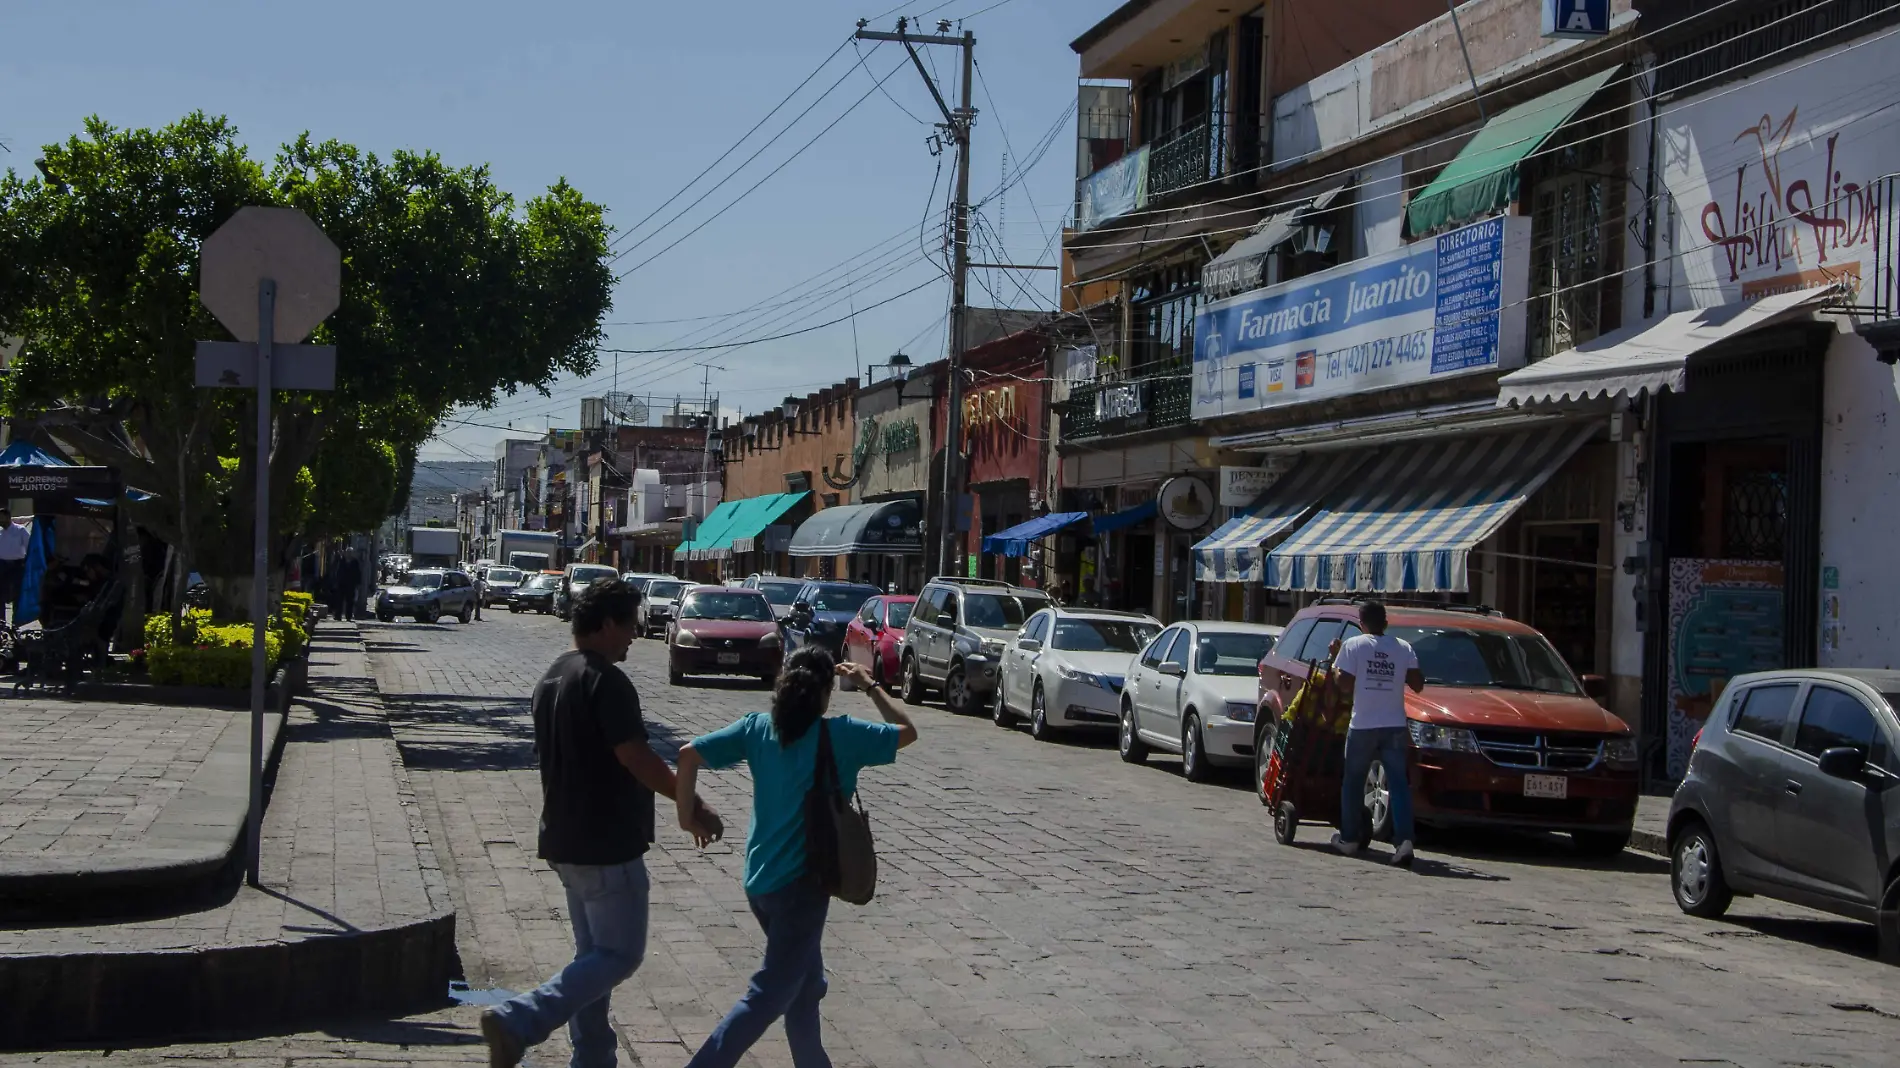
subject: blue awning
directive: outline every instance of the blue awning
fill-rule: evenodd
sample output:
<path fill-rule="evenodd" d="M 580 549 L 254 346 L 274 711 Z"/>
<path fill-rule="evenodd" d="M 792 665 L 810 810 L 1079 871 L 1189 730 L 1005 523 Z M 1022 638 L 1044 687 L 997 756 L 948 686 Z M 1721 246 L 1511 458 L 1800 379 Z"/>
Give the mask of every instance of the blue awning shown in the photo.
<path fill-rule="evenodd" d="M 55 456 L 34 445 L 28 440 L 21 438 L 10 442 L 4 449 L 0 449 L 0 466 L 32 466 L 63 467 L 72 466 L 70 462 Z"/>
<path fill-rule="evenodd" d="M 1192 548 L 1198 582 L 1259 582 L 1263 573 L 1264 545 L 1292 528 L 1355 469 L 1369 460 L 1372 450 L 1358 449 L 1310 456 L 1301 460 L 1293 470 L 1280 477 L 1245 510 Z"/>
<path fill-rule="evenodd" d="M 1141 505 L 1108 515 L 1094 517 L 1091 524 L 1093 532 L 1098 535 L 1110 533 L 1150 519 L 1159 513 L 1157 501 L 1151 500 Z"/>
<path fill-rule="evenodd" d="M 984 554 L 999 554 L 1009 557 L 1026 556 L 1028 543 L 1039 540 L 1056 531 L 1089 518 L 1087 511 L 1047 514 L 986 536 L 982 539 L 981 550 Z"/>
<path fill-rule="evenodd" d="M 1461 592 L 1467 589 L 1466 561 L 1469 550 L 1497 530 L 1598 428 L 1595 423 L 1525 430 L 1507 434 L 1446 439 L 1384 450 L 1373 463 L 1353 473 L 1346 488 L 1266 558 L 1264 583 L 1268 588 L 1346 592 Z"/>

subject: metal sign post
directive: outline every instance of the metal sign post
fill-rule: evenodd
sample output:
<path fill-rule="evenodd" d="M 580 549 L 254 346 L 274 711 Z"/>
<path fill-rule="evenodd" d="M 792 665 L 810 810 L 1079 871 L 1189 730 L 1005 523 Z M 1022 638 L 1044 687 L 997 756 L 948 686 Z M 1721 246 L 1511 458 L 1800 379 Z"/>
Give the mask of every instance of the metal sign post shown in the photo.
<path fill-rule="evenodd" d="M 239 341 L 197 343 L 195 376 L 198 386 L 256 389 L 256 466 L 252 610 L 253 624 L 249 797 L 246 849 L 247 882 L 260 886 L 263 746 L 263 721 L 268 671 L 270 532 L 270 467 L 273 438 L 272 395 L 274 389 L 327 390 L 334 387 L 335 348 L 297 344 L 338 306 L 340 298 L 340 251 L 307 217 L 295 209 L 245 207 L 205 240 L 201 253 L 200 299 Z"/>

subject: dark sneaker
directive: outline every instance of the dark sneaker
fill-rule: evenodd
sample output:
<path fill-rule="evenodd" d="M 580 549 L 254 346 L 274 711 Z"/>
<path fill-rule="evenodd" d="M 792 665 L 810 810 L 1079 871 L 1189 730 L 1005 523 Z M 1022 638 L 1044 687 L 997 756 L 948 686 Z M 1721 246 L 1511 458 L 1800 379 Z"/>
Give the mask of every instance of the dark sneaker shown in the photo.
<path fill-rule="evenodd" d="M 508 1028 L 499 1014 L 492 1009 L 482 1011 L 480 1018 L 480 1029 L 489 1051 L 489 1068 L 515 1068 L 521 1061 L 525 1052 L 524 1044 Z"/>
<path fill-rule="evenodd" d="M 1408 840 L 1399 844 L 1391 861 L 1392 866 L 1410 869 L 1414 861 L 1414 843 Z"/>
<path fill-rule="evenodd" d="M 1341 856 L 1352 857 L 1357 856 L 1363 848 L 1361 844 L 1355 841 L 1347 841 L 1339 833 L 1335 833 L 1331 840 L 1331 845 Z"/>

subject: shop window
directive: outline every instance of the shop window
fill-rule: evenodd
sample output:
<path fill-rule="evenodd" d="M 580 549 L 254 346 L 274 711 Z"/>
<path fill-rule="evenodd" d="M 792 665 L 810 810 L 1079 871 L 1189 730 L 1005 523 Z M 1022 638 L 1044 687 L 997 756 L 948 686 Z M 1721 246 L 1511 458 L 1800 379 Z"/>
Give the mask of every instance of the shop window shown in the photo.
<path fill-rule="evenodd" d="M 1192 362 L 1194 317 L 1200 305 L 1200 279 L 1203 263 L 1198 260 L 1175 264 L 1139 278 L 1132 290 L 1133 335 L 1129 349 L 1136 374 L 1142 376 L 1188 367 Z"/>
<path fill-rule="evenodd" d="M 1613 306 L 1620 292 L 1614 270 L 1621 251 L 1618 240 L 1623 184 L 1609 131 L 1611 115 L 1601 115 L 1560 129 L 1553 142 L 1529 162 L 1525 209 L 1532 219 L 1531 292 L 1528 320 L 1530 360 L 1538 360 L 1588 342 L 1614 326 L 1619 310 Z"/>

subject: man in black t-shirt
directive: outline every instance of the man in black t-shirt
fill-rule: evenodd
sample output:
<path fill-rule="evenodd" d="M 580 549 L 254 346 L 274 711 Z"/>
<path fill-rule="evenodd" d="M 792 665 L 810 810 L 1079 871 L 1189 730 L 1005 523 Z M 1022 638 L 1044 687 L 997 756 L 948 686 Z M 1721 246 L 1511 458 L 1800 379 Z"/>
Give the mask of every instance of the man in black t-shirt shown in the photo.
<path fill-rule="evenodd" d="M 571 612 L 575 649 L 558 657 L 533 692 L 532 707 L 543 797 L 537 854 L 552 866 L 565 887 L 576 944 L 576 959 L 540 987 L 482 1013 L 481 1029 L 489 1047 L 491 1068 L 513 1068 L 527 1048 L 545 1040 L 561 1023 L 567 1023 L 577 1065 L 614 1065 L 616 1040 L 607 1016 L 611 991 L 640 965 L 645 949 L 648 906 L 648 880 L 643 858 L 654 837 L 654 795 L 675 796 L 675 773 L 650 749 L 637 691 L 618 666 L 639 629 L 636 596 L 624 582 L 614 579 L 590 584 L 574 601 Z M 695 838 L 702 846 L 722 835 L 719 817 L 701 804 Z"/>

